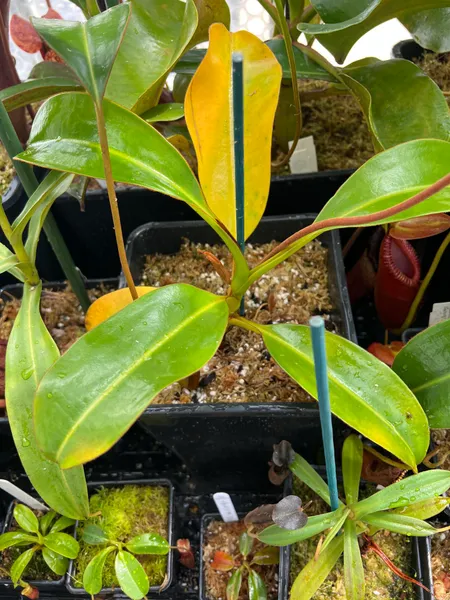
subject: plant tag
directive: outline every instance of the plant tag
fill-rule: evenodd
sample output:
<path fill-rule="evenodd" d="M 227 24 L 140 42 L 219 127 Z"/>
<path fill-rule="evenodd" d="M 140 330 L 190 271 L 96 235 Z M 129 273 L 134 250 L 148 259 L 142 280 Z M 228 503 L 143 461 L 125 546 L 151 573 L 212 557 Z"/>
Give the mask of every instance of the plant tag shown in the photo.
<path fill-rule="evenodd" d="M 28 506 L 33 509 L 47 512 L 49 508 L 12 483 L 4 479 L 0 479 L 0 488 L 14 497 L 22 503 Z"/>
<path fill-rule="evenodd" d="M 229 494 L 224 492 L 216 492 L 213 496 L 216 505 L 224 522 L 236 522 L 240 520 L 237 514 L 231 498 Z"/>
<path fill-rule="evenodd" d="M 444 302 L 438 303 L 433 304 L 432 308 L 432 312 L 430 313 L 429 320 L 429 326 L 432 326 L 440 322 L 450 319 L 450 302 Z"/>
<path fill-rule="evenodd" d="M 295 174 L 317 172 L 318 168 L 316 151 L 313 136 L 309 136 L 300 139 L 296 148 L 289 162 L 291 173 Z M 292 143 L 290 141 L 289 146 L 291 147 Z"/>

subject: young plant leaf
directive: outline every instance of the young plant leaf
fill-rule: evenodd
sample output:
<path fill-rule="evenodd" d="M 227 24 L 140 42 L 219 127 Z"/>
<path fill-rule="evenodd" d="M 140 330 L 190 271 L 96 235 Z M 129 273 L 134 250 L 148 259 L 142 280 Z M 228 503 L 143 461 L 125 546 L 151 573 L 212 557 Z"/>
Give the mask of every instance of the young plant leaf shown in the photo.
<path fill-rule="evenodd" d="M 384 529 L 404 535 L 411 536 L 424 537 L 432 535 L 439 531 L 425 521 L 416 518 L 394 513 L 383 511 L 365 515 L 364 520 L 368 524 L 380 529 Z"/>
<path fill-rule="evenodd" d="M 274 565 L 279 564 L 280 558 L 280 551 L 278 547 L 272 546 L 266 546 L 254 553 L 251 564 L 264 565 Z"/>
<path fill-rule="evenodd" d="M 1 269 L 4 269 L 4 271 L 9 271 L 13 275 L 20 281 L 24 282 L 24 278 L 23 274 L 20 269 L 17 257 L 3 244 L 0 243 L 0 261 Z"/>
<path fill-rule="evenodd" d="M 145 120 L 149 123 L 158 122 L 165 122 L 177 120 L 184 117 L 184 105 L 181 103 L 169 103 L 165 104 L 160 104 L 155 106 L 147 111 L 141 115 L 141 118 Z"/>
<path fill-rule="evenodd" d="M 435 497 L 447 491 L 450 487 L 450 471 L 440 470 L 431 470 L 408 477 L 383 489 L 369 497 L 360 501 L 352 507 L 356 519 L 360 519 L 372 513 L 405 506 Z"/>
<path fill-rule="evenodd" d="M 56 533 L 62 531 L 75 524 L 75 520 L 68 517 L 62 516 L 55 522 L 51 528 L 50 532 L 52 533 Z"/>
<path fill-rule="evenodd" d="M 322 552 L 326 550 L 326 549 L 337 535 L 339 534 L 341 530 L 343 525 L 346 521 L 350 513 L 350 509 L 345 508 L 340 518 L 329 531 L 324 541 L 320 551 Z"/>
<path fill-rule="evenodd" d="M 102 528 L 97 525 L 93 524 L 88 524 L 84 526 L 82 537 L 83 541 L 87 543 L 92 545 L 103 544 L 108 542 L 108 538 Z"/>
<path fill-rule="evenodd" d="M 66 91 L 83 90 L 82 86 L 76 81 L 68 77 L 47 77 L 38 79 L 31 79 L 22 83 L 12 86 L 0 91 L 0 99 L 4 104 L 5 108 L 9 112 L 26 105 L 44 100 L 56 94 Z"/>
<path fill-rule="evenodd" d="M 38 538 L 22 531 L 14 531 L 12 532 L 8 532 L 0 535 L 0 552 L 9 547 L 20 546 L 33 544 L 39 542 Z"/>
<path fill-rule="evenodd" d="M 154 533 L 149 533 L 143 534 L 134 537 L 126 543 L 126 546 L 129 551 L 135 554 L 143 554 L 166 555 L 170 550 L 170 545 L 166 539 L 159 535 Z"/>
<path fill-rule="evenodd" d="M 361 477 L 361 473 L 363 461 L 363 445 L 359 436 L 352 434 L 346 438 L 343 445 L 342 456 L 343 481 L 346 500 L 347 505 L 351 505 L 358 501 L 359 487 Z"/>
<path fill-rule="evenodd" d="M 269 526 L 257 535 L 258 539 L 266 545 L 286 546 L 312 537 L 323 531 L 332 527 L 341 519 L 345 507 L 342 507 L 331 513 L 309 517 L 306 525 L 299 530 L 291 531 L 284 529 L 276 525 Z"/>
<path fill-rule="evenodd" d="M 391 512 L 398 514 L 424 520 L 428 520 L 442 512 L 444 509 L 450 505 L 450 498 L 438 496 L 419 502 L 395 509 Z"/>
<path fill-rule="evenodd" d="M 216 551 L 214 555 L 213 560 L 211 563 L 211 568 L 219 571 L 226 572 L 232 570 L 235 566 L 234 558 L 228 553 L 223 551 Z"/>
<path fill-rule="evenodd" d="M 346 594 L 348 600 L 364 600 L 365 596 L 365 582 L 364 569 L 357 535 L 355 522 L 351 519 L 347 519 L 344 525 L 344 577 Z"/>
<path fill-rule="evenodd" d="M 85 570 L 83 576 L 83 586 L 87 593 L 93 596 L 99 593 L 102 588 L 103 574 L 104 565 L 109 554 L 117 549 L 115 546 L 109 546 L 102 550 L 90 561 Z"/>
<path fill-rule="evenodd" d="M 227 584 L 226 591 L 226 596 L 227 600 L 238 600 L 242 583 L 242 567 L 234 572 L 230 578 Z"/>
<path fill-rule="evenodd" d="M 243 532 L 245 533 L 242 533 L 239 539 L 239 549 L 241 554 L 246 558 L 250 553 L 252 549 L 254 540 L 247 532 Z"/>
<path fill-rule="evenodd" d="M 48 533 L 52 523 L 57 516 L 56 512 L 52 510 L 51 510 L 47 512 L 39 519 L 40 529 L 42 535 L 46 535 Z"/>
<path fill-rule="evenodd" d="M 104 94 L 112 66 L 124 34 L 131 8 L 125 3 L 106 11 L 83 22 L 60 20 L 32 18 L 32 24 L 48 45 L 70 66 L 96 103 L 100 102 Z"/>
<path fill-rule="evenodd" d="M 44 376 L 35 399 L 35 424 L 39 441 L 45 453 L 65 468 L 92 460 L 110 448 L 125 432 L 158 393 L 167 386 L 197 371 L 214 355 L 224 335 L 228 320 L 228 308 L 225 297 L 220 297 L 185 284 L 167 285 L 140 298 L 78 340 Z M 132 391 L 133 403 L 123 403 L 123 397 Z M 79 369 L 80 361 L 92 366 L 88 369 Z M 124 337 L 124 332 L 133 333 Z"/>
<path fill-rule="evenodd" d="M 20 527 L 24 530 L 28 532 L 35 533 L 39 533 L 39 522 L 36 516 L 31 509 L 21 503 L 15 506 L 13 513 L 15 519 Z"/>
<path fill-rule="evenodd" d="M 58 575 L 63 576 L 66 572 L 68 568 L 69 564 L 69 559 L 65 557 L 60 554 L 49 549 L 50 548 L 42 547 L 42 555 L 45 562 L 52 571 Z"/>
<path fill-rule="evenodd" d="M 272 130 L 281 79 L 281 68 L 271 51 L 258 38 L 247 32 L 229 33 L 222 24 L 213 24 L 210 29 L 210 41 L 205 57 L 191 81 L 185 97 L 185 118 L 197 155 L 199 177 L 208 205 L 221 223 L 236 237 L 236 221 L 234 167 L 234 138 L 232 112 L 232 52 L 240 52 L 243 56 L 245 66 L 243 79 L 244 95 L 245 231 L 246 238 L 252 233 L 264 213 L 270 184 L 270 170 Z M 213 95 L 214 102 L 207 101 Z"/>
<path fill-rule="evenodd" d="M 18 557 L 12 565 L 10 569 L 10 576 L 14 586 L 17 586 L 22 577 L 23 574 L 31 560 L 37 548 L 34 547 L 27 550 Z"/>
<path fill-rule="evenodd" d="M 325 580 L 335 565 L 342 553 L 344 548 L 344 536 L 339 536 L 332 541 L 326 550 L 317 557 L 313 557 L 301 571 L 293 583 L 290 596 L 291 600 L 310 600 Z"/>
<path fill-rule="evenodd" d="M 433 215 L 429 215 L 406 220 L 395 223 L 389 228 L 389 235 L 396 239 L 402 239 L 406 240 L 421 239 L 434 236 L 447 230 L 450 228 L 450 216 L 444 213 L 440 213 Z"/>
<path fill-rule="evenodd" d="M 51 550 L 63 556 L 71 559 L 75 559 L 79 552 L 79 543 L 69 534 L 59 532 L 57 533 L 51 533 L 44 537 L 44 545 Z"/>
<path fill-rule="evenodd" d="M 272 514 L 272 518 L 275 524 L 284 529 L 291 530 L 297 530 L 305 526 L 308 520 L 307 516 L 303 511 L 301 507 L 302 503 L 300 498 L 294 495 L 289 495 L 278 502 L 275 506 Z"/>
<path fill-rule="evenodd" d="M 421 407 L 414 396 L 403 382 L 385 365 L 376 358 L 355 344 L 332 333 L 326 333 L 326 338 L 331 411 L 346 423 L 396 456 L 414 469 L 422 460 L 426 454 L 429 442 L 429 431 L 426 417 Z M 317 398 L 317 392 L 309 327 L 300 325 L 285 324 L 265 326 L 257 324 L 266 346 L 274 360 L 313 397 Z"/>
<path fill-rule="evenodd" d="M 298 479 L 304 483 L 329 505 L 330 503 L 329 489 L 327 484 L 312 466 L 302 457 L 296 453 L 294 459 L 290 464 L 289 467 L 292 472 Z"/>
<path fill-rule="evenodd" d="M 255 571 L 253 569 L 249 569 L 248 578 L 249 596 L 249 600 L 267 600 L 267 592 L 265 584 L 263 580 L 259 574 Z"/>
<path fill-rule="evenodd" d="M 42 320 L 39 309 L 41 285 L 33 287 L 24 283 L 22 303 L 9 338 L 6 356 L 6 404 L 13 437 L 23 466 L 33 486 L 44 501 L 60 514 L 76 519 L 85 519 L 89 513 L 87 489 L 83 469 L 79 468 L 62 471 L 54 462 L 46 459 L 38 448 L 32 421 L 33 399 L 39 382 L 44 374 L 59 357 L 59 351 Z"/>
<path fill-rule="evenodd" d="M 86 331 L 89 331 L 115 314 L 131 303 L 133 299 L 128 288 L 122 288 L 108 293 L 95 300 L 90 306 L 86 313 L 85 320 Z M 158 288 L 148 286 L 136 286 L 136 290 L 139 298 L 140 297 Z"/>
<path fill-rule="evenodd" d="M 450 418 L 448 408 L 448 400 L 450 393 L 450 319 L 428 328 L 412 339 L 400 352 L 394 360 L 393 369 L 408 386 L 417 398 L 427 415 L 430 427 L 435 428 L 445 428 L 450 427 Z"/>
<path fill-rule="evenodd" d="M 149 590 L 149 580 L 140 562 L 130 553 L 123 551 L 119 551 L 116 556 L 115 563 L 115 572 L 121 588 L 123 592 L 133 600 L 140 600 L 146 596 Z"/>

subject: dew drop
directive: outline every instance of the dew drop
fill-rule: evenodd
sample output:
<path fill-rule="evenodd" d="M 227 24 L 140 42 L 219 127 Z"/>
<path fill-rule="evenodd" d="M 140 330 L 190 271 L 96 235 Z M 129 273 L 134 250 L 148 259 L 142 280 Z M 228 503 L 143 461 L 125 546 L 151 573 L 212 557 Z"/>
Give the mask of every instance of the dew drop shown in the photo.
<path fill-rule="evenodd" d="M 54 395 L 50 392 L 48 393 L 47 394 L 47 398 L 51 399 L 53 396 Z"/>
<path fill-rule="evenodd" d="M 34 370 L 33 367 L 29 367 L 29 368 L 22 370 L 21 375 L 22 379 L 27 380 L 30 378 L 33 373 Z"/>
<path fill-rule="evenodd" d="M 22 439 L 22 446 L 24 447 L 28 447 L 30 446 L 30 442 L 28 438 L 24 437 Z"/>

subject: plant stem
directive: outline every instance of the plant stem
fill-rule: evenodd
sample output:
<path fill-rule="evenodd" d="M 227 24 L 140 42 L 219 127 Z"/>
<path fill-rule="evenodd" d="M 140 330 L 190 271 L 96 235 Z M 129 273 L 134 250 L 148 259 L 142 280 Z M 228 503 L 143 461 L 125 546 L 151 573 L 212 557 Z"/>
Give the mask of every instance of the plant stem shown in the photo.
<path fill-rule="evenodd" d="M 259 4 L 266 10 L 273 20 L 278 27 L 280 27 L 279 19 L 278 14 L 276 9 L 269 0 L 258 0 Z"/>
<path fill-rule="evenodd" d="M 114 186 L 106 129 L 102 105 L 100 100 L 94 102 L 97 122 L 98 131 L 104 167 L 105 178 L 110 206 L 113 222 L 116 241 L 121 266 L 129 289 L 133 300 L 137 300 L 138 296 L 128 262 L 125 247 L 117 199 Z"/>
<path fill-rule="evenodd" d="M 447 247 L 450 243 L 450 231 L 442 242 L 438 250 L 435 255 L 431 265 L 425 277 L 422 282 L 411 306 L 407 316 L 401 328 L 401 332 L 411 326 L 419 306 L 431 280 Z"/>

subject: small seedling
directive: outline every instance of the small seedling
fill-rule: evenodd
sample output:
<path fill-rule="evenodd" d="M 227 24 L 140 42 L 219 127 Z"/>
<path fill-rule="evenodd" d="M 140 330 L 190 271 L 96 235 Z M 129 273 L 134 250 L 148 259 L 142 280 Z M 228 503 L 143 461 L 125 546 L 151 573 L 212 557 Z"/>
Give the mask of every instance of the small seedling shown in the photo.
<path fill-rule="evenodd" d="M 14 508 L 13 515 L 20 528 L 0 535 L 0 550 L 2 551 L 13 546 L 30 547 L 20 554 L 10 568 L 10 577 L 15 587 L 19 585 L 26 589 L 31 587 L 22 580 L 22 576 L 36 552 L 41 552 L 45 562 L 55 574 L 62 576 L 66 573 L 70 559 L 76 558 L 79 551 L 79 543 L 70 535 L 62 531 L 75 524 L 74 520 L 64 516 L 58 517 L 57 513 L 53 511 L 48 512 L 38 519 L 31 509 L 20 503 Z"/>
<path fill-rule="evenodd" d="M 248 576 L 248 583 L 249 597 L 253 600 L 262 600 L 267 598 L 267 592 L 265 584 L 262 577 L 251 567 L 255 565 L 274 565 L 279 563 L 279 549 L 273 546 L 265 546 L 253 553 L 254 538 L 246 532 L 241 534 L 239 541 L 239 557 L 234 557 L 227 553 L 222 551 L 216 551 L 211 566 L 215 570 L 224 572 L 233 571 L 226 588 L 227 600 L 237 600 L 239 596 L 242 585 L 243 577 Z"/>

